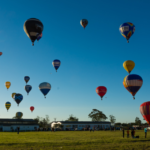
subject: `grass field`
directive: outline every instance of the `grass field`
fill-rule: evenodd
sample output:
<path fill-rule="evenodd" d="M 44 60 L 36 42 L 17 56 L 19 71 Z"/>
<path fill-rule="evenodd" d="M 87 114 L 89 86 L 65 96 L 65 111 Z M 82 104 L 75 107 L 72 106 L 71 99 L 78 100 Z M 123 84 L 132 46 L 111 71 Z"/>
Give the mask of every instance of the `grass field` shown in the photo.
<path fill-rule="evenodd" d="M 0 132 L 0 150 L 53 150 L 57 149 L 60 150 L 64 150 L 64 149 L 68 150 L 72 149 L 73 150 L 79 149 L 84 150 L 90 150 L 88 149 L 95 150 L 146 150 L 150 149 L 150 132 L 148 132 L 148 136 L 145 140 L 144 133 L 144 131 L 137 131 L 136 129 L 135 135 L 139 135 L 141 137 L 138 139 L 127 138 L 125 133 L 125 138 L 122 137 L 122 131 L 97 131 L 93 132 L 85 131 L 71 131 L 43 132 L 20 132 L 19 136 L 16 132 Z"/>

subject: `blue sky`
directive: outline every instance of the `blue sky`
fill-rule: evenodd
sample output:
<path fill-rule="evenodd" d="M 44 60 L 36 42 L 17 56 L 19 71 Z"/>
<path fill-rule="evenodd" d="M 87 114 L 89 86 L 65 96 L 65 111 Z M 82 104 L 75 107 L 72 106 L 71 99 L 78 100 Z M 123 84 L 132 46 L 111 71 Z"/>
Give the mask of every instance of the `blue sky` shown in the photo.
<path fill-rule="evenodd" d="M 150 22 L 149 17 L 150 12 L 149 8 L 150 2 L 137 0 L 132 1 L 108 0 L 103 1 L 95 0 L 62 0 L 49 1 L 33 0 L 27 0 L 24 2 L 17 0 L 14 1 L 9 0 L 0 2 L 0 18 L 1 22 L 0 35 L 0 51 L 4 53 L 0 58 L 0 77 L 0 117 L 5 118 L 12 118 L 18 110 L 23 112 L 23 118 L 34 118 L 37 116 L 44 117 L 49 114 L 51 122 L 55 119 L 60 121 L 65 120 L 72 114 L 80 119 L 80 121 L 89 120 L 88 115 L 94 108 L 104 112 L 107 116 L 114 115 L 117 122 L 133 122 L 137 116 L 144 122 L 139 110 L 139 106 L 144 102 L 149 100 L 149 89 L 150 79 L 149 81 L 150 70 L 149 47 L 150 49 L 149 39 L 150 31 L 148 27 Z M 131 95 L 124 87 L 122 83 L 123 79 L 127 74 L 122 65 L 125 60 L 132 60 L 136 63 L 132 73 L 140 75 L 143 79 L 143 86 L 136 95 L 134 101 Z M 42 39 L 33 46 L 30 40 L 26 35 L 23 29 L 24 22 L 30 18 L 36 18 L 42 21 L 44 27 Z M 125 22 L 132 22 L 136 28 L 134 35 L 130 38 L 130 43 L 127 43 L 125 38 L 119 33 L 119 26 Z M 49 82 L 52 88 L 45 99 L 38 87 L 41 82 Z M 108 91 L 102 102 L 95 91 L 97 86 L 106 86 Z M 11 97 L 12 92 L 20 93 L 25 97 L 18 107 Z M 28 84 L 33 86 L 33 88 L 28 97 L 24 89 L 25 84 L 24 80 L 24 76 L 30 76 L 30 80 Z M 54 59 L 61 59 L 61 65 L 56 74 L 52 65 Z M 85 30 L 80 26 L 80 20 L 84 18 L 88 19 L 89 23 Z M 6 81 L 10 81 L 12 85 L 8 91 L 6 89 L 4 85 Z M 5 104 L 9 100 L 12 105 L 8 112 L 6 111 Z M 35 110 L 32 114 L 29 109 L 30 106 L 34 106 Z"/>

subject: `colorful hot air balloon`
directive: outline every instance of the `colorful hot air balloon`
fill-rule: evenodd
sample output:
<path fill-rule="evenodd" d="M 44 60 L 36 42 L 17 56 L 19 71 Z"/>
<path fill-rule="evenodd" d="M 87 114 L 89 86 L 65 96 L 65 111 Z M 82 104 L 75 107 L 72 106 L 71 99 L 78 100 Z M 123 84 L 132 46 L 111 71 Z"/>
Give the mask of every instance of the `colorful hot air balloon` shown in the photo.
<path fill-rule="evenodd" d="M 26 83 L 27 84 L 30 79 L 30 77 L 29 76 L 25 76 L 24 79 Z"/>
<path fill-rule="evenodd" d="M 27 85 L 24 87 L 27 93 L 28 95 L 30 91 L 31 91 L 32 87 L 31 85 Z"/>
<path fill-rule="evenodd" d="M 24 24 L 24 30 L 27 35 L 31 40 L 32 41 L 32 45 L 34 45 L 34 41 L 37 39 L 38 35 L 40 35 L 42 33 L 43 29 L 43 25 L 41 21 L 35 18 L 31 18 L 27 20 Z"/>
<path fill-rule="evenodd" d="M 133 24 L 129 22 L 125 23 L 124 23 L 121 25 L 120 26 L 119 30 L 122 36 L 126 38 L 128 43 L 129 43 L 129 40 L 131 36 L 132 36 L 135 31 L 135 27 L 134 24 Z"/>
<path fill-rule="evenodd" d="M 142 78 L 138 75 L 134 74 L 129 74 L 131 75 L 126 76 L 124 80 L 124 84 L 123 82 L 124 86 L 127 86 L 125 87 L 132 95 L 134 100 L 136 98 L 134 97 L 135 95 L 141 87 L 143 83 L 143 82 Z"/>
<path fill-rule="evenodd" d="M 57 73 L 57 70 L 59 67 L 61 63 L 60 60 L 55 59 L 52 63 L 52 64 L 54 67 Z"/>
<path fill-rule="evenodd" d="M 32 105 L 30 108 L 31 112 L 33 112 L 34 108 Z"/>
<path fill-rule="evenodd" d="M 81 26 L 84 28 L 87 26 L 88 22 L 88 20 L 86 19 L 82 19 L 80 22 Z"/>
<path fill-rule="evenodd" d="M 6 101 L 5 106 L 7 110 L 8 112 L 8 110 L 11 106 L 11 103 L 9 102 L 7 102 Z"/>
<path fill-rule="evenodd" d="M 140 105 L 140 111 L 143 117 L 147 122 L 150 126 L 150 101 L 146 101 L 148 102 L 144 102 L 144 103 Z"/>
<path fill-rule="evenodd" d="M 49 83 L 45 82 L 44 82 L 40 84 L 39 87 L 40 91 L 42 92 L 45 97 L 45 99 L 47 94 L 51 89 L 51 85 Z"/>
<path fill-rule="evenodd" d="M 23 115 L 23 113 L 21 112 L 17 112 L 16 114 L 16 118 L 19 119 L 21 119 Z"/>
<path fill-rule="evenodd" d="M 0 52 L 0 57 L 2 54 L 2 52 Z"/>
<path fill-rule="evenodd" d="M 130 73 L 133 69 L 135 65 L 135 63 L 133 61 L 129 60 L 128 60 L 124 62 L 123 65 L 124 69 L 130 74 Z"/>
<path fill-rule="evenodd" d="M 22 94 L 18 94 L 18 93 L 14 95 L 14 99 L 18 105 L 19 107 L 19 103 L 23 100 L 23 95 Z"/>
<path fill-rule="evenodd" d="M 101 97 L 101 101 L 103 97 L 106 93 L 107 91 L 107 88 L 103 86 L 100 86 L 96 88 L 96 93 Z"/>
<path fill-rule="evenodd" d="M 14 95 L 17 93 L 12 93 L 12 98 L 14 98 Z"/>
<path fill-rule="evenodd" d="M 11 85 L 11 83 L 7 81 L 6 83 L 5 81 L 5 85 L 8 90 Z"/>
<path fill-rule="evenodd" d="M 42 33 L 37 36 L 37 41 L 39 41 L 42 37 Z"/>

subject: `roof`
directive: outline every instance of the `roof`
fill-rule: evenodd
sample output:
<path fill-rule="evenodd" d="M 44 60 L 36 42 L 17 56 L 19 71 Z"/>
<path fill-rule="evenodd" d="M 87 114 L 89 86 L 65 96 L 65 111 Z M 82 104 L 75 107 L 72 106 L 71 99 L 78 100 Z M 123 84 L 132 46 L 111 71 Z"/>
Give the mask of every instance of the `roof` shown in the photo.
<path fill-rule="evenodd" d="M 105 121 L 54 121 L 50 123 L 54 123 L 61 122 L 63 124 L 111 124 L 111 122 Z"/>
<path fill-rule="evenodd" d="M 30 119 L 0 119 L 0 122 L 38 122 L 36 120 Z"/>

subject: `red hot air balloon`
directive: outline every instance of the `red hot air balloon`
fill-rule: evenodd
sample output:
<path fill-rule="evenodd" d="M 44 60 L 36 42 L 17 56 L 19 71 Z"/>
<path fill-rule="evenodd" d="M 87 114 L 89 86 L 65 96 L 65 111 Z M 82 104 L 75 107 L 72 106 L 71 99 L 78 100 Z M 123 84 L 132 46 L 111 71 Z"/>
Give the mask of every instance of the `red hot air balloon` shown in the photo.
<path fill-rule="evenodd" d="M 0 57 L 2 54 L 2 52 L 0 52 Z"/>
<path fill-rule="evenodd" d="M 34 108 L 32 105 L 30 108 L 31 112 L 35 109 Z"/>
<path fill-rule="evenodd" d="M 147 122 L 150 126 L 150 101 L 146 102 L 144 102 L 144 103 L 140 105 L 140 111 L 143 117 Z"/>
<path fill-rule="evenodd" d="M 100 86 L 96 88 L 96 93 L 101 97 L 101 101 L 103 97 L 106 93 L 107 91 L 107 88 L 103 86 Z"/>

